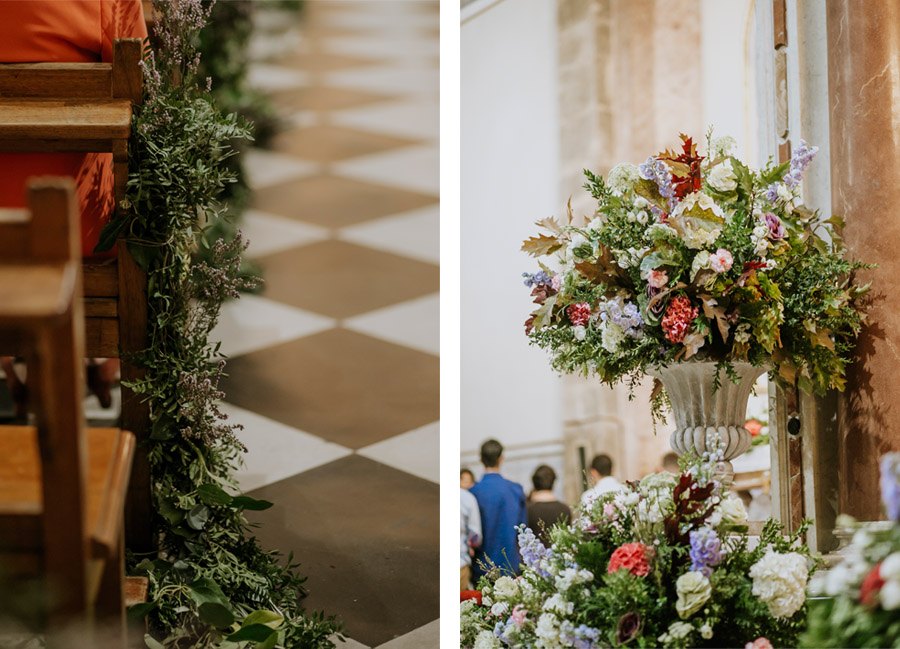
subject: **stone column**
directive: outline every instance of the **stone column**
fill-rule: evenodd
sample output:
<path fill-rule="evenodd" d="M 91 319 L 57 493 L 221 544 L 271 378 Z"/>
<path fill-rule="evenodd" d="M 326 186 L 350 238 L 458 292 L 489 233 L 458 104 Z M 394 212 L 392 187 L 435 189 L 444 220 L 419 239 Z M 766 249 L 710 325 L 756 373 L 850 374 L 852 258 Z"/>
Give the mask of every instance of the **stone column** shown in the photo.
<path fill-rule="evenodd" d="M 868 324 L 859 339 L 858 362 L 849 369 L 847 391 L 840 408 L 840 510 L 864 520 L 882 518 L 878 488 L 878 458 L 887 451 L 900 450 L 900 338 L 900 234 L 900 0 L 829 0 L 827 7 L 828 73 L 830 104 L 832 211 L 847 219 L 846 240 L 851 254 L 865 261 L 879 264 L 877 269 L 859 274 L 860 282 L 871 281 L 873 305 Z"/>

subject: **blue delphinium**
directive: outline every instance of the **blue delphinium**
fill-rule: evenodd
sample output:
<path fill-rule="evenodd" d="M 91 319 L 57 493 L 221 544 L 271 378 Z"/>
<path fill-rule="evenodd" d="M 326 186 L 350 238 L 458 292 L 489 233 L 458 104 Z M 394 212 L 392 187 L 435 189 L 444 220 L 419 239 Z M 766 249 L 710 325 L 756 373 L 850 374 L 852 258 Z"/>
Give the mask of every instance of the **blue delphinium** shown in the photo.
<path fill-rule="evenodd" d="M 654 181 L 657 185 L 660 195 L 667 200 L 671 208 L 674 202 L 674 189 L 672 181 L 671 173 L 668 166 L 662 161 L 652 156 L 643 163 L 639 165 L 639 173 L 642 179 Z"/>
<path fill-rule="evenodd" d="M 713 567 L 717 566 L 722 560 L 724 555 L 720 539 L 715 531 L 710 528 L 701 528 L 690 533 L 690 549 L 689 553 L 692 563 L 691 570 L 702 572 L 707 578 L 711 575 Z"/>
<path fill-rule="evenodd" d="M 544 546 L 531 529 L 523 525 L 518 527 L 518 542 L 520 555 L 523 563 L 528 567 L 533 569 L 544 577 L 549 577 L 549 574 L 543 566 L 543 560 L 552 558 L 552 551 Z"/>
<path fill-rule="evenodd" d="M 532 274 L 527 272 L 522 273 L 522 277 L 524 278 L 524 285 L 530 288 L 536 285 L 551 285 L 553 279 L 544 271 L 540 271 Z"/>

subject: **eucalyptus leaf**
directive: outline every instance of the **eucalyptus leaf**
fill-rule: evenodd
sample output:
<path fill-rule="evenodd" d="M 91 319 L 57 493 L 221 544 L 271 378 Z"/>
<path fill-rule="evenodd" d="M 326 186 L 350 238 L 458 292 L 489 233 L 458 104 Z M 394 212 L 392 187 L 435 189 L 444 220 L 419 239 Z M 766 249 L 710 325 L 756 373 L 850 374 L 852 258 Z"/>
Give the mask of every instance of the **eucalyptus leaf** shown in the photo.
<path fill-rule="evenodd" d="M 210 515 L 209 509 L 206 505 L 200 504 L 191 509 L 186 516 L 186 523 L 192 528 L 196 530 L 202 530 L 209 519 Z"/>

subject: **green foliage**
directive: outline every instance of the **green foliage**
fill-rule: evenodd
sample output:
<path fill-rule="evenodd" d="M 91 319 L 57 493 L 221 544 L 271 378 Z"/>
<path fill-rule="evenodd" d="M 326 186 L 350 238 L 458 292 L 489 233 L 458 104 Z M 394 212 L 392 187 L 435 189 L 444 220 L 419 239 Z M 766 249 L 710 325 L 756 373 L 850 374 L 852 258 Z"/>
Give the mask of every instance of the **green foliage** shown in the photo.
<path fill-rule="evenodd" d="M 132 569 L 150 578 L 150 601 L 133 609 L 132 616 L 149 616 L 155 643 L 167 647 L 330 647 L 335 621 L 318 613 L 306 615 L 299 602 L 306 593 L 291 556 L 283 565 L 275 553 L 265 552 L 249 534 L 244 509 L 264 509 L 272 504 L 239 494 L 232 476 L 243 449 L 218 405 L 223 396 L 218 388 L 225 362 L 210 336 L 223 302 L 252 286 L 240 273 L 244 244 L 239 235 L 231 240 L 204 238 L 204 234 L 223 219 L 222 193 L 237 178 L 228 161 L 236 154 L 232 142 L 250 137 L 246 122 L 233 114 L 224 114 L 199 82 L 195 46 L 209 8 L 197 2 L 159 2 L 155 3 L 161 17 L 154 36 L 161 47 L 145 61 L 145 99 L 135 114 L 125 218 L 112 223 L 104 234 L 107 243 L 122 235 L 138 263 L 148 272 L 149 348 L 139 358 L 147 375 L 130 387 L 150 404 L 152 425 L 149 448 L 159 552 L 151 558 L 132 557 Z M 198 245 L 207 247 L 206 255 L 196 255 Z"/>

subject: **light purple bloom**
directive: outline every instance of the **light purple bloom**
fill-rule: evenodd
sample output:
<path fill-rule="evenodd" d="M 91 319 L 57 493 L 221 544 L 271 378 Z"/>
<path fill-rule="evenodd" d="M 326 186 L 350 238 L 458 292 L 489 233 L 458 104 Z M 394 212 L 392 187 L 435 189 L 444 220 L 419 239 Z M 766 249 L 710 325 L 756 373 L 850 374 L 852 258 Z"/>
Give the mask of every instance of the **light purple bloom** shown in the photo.
<path fill-rule="evenodd" d="M 707 578 L 711 575 L 713 567 L 717 566 L 722 560 L 724 556 L 720 540 L 716 532 L 709 528 L 701 528 L 690 533 L 690 548 L 689 555 L 692 561 L 692 570 L 702 572 Z"/>
<path fill-rule="evenodd" d="M 582 624 L 572 629 L 563 629 L 563 635 L 567 646 L 573 647 L 575 649 L 594 649 L 600 646 L 598 642 L 601 636 L 600 631 Z"/>
<path fill-rule="evenodd" d="M 546 285 L 552 285 L 552 280 L 548 274 L 544 271 L 540 271 L 533 274 L 525 272 L 521 275 L 524 279 L 524 285 L 528 287 Z"/>
<path fill-rule="evenodd" d="M 900 522 L 900 452 L 889 453 L 882 457 L 880 465 L 881 475 L 880 483 L 882 499 L 888 519 L 896 522 Z"/>
<path fill-rule="evenodd" d="M 783 177 L 783 183 L 789 188 L 794 188 L 801 182 L 803 174 L 819 150 L 817 146 L 811 146 L 801 139 L 797 148 L 792 155 L 788 172 Z M 777 200 L 779 183 L 773 183 L 767 188 L 765 193 L 767 200 L 773 203 Z"/>
<path fill-rule="evenodd" d="M 620 327 L 626 335 L 632 338 L 639 338 L 642 333 L 643 321 L 638 306 L 631 302 L 626 302 L 621 298 L 616 298 L 600 305 L 600 315 L 601 321 L 606 322 L 608 321 Z"/>

